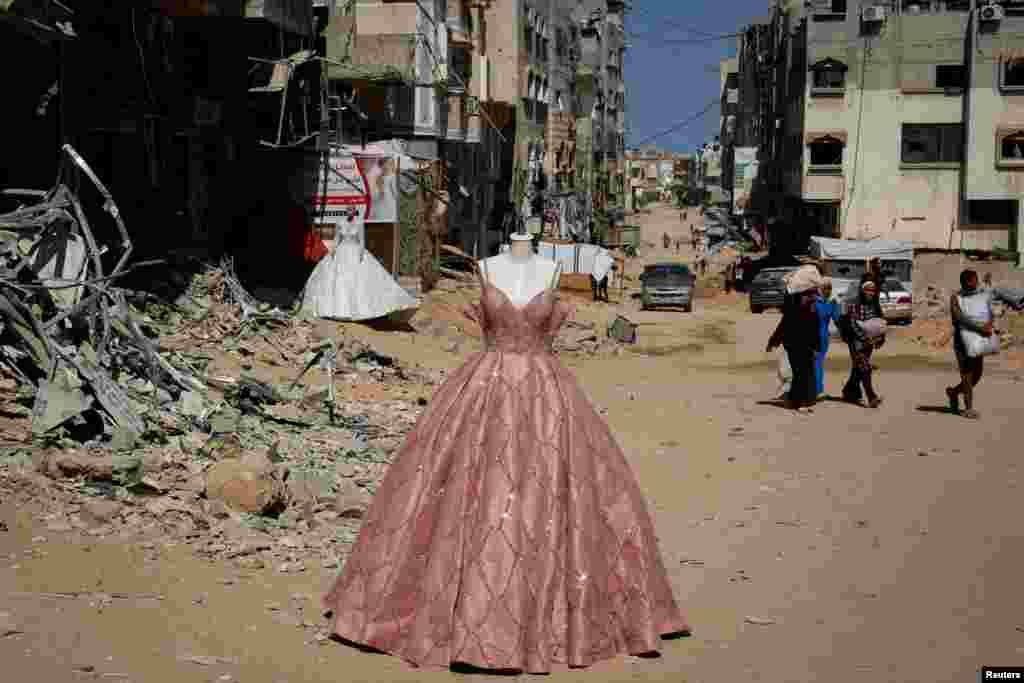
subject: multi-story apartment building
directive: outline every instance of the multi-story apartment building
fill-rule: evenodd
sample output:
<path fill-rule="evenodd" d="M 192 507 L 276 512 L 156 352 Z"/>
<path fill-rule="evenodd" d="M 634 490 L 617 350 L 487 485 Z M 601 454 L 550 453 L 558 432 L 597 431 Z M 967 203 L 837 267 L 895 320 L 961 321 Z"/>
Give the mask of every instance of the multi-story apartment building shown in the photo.
<path fill-rule="evenodd" d="M 471 253 L 487 243 L 486 230 L 502 188 L 502 141 L 514 138 L 510 109 L 492 96 L 494 69 L 487 50 L 500 32 L 492 27 L 490 0 L 396 0 L 381 2 L 361 1 L 338 7 L 325 33 L 328 57 L 332 60 L 327 73 L 340 98 L 352 93 L 363 119 L 350 112 L 345 118 L 344 135 L 350 141 L 398 138 L 405 141 L 409 154 L 426 159 L 442 159 L 448 162 L 451 204 L 448 212 L 452 237 Z"/>
<path fill-rule="evenodd" d="M 498 209 L 511 205 L 527 215 L 539 212 L 543 195 L 573 189 L 587 194 L 609 190 L 592 170 L 614 168 L 623 142 L 624 116 L 622 0 L 358 0 L 336 10 L 326 34 L 329 77 L 345 92 L 357 93 L 356 104 L 365 117 L 347 116 L 348 139 L 402 138 L 413 156 L 444 159 L 454 182 L 449 213 L 452 234 L 467 251 L 490 250 L 496 237 L 486 231 L 501 224 Z M 595 35 L 588 63 L 594 73 L 580 72 L 581 42 L 587 30 Z M 590 159 L 581 165 L 580 119 L 592 125 L 582 126 Z"/>
<path fill-rule="evenodd" d="M 863 239 L 884 238 L 909 240 L 920 247 L 1022 250 L 1020 202 L 1024 189 L 1023 141 L 1024 101 L 1024 7 L 1022 0 L 1007 0 L 999 4 L 970 0 L 814 0 L 804 5 L 789 1 L 777 2 L 768 25 L 752 27 L 757 48 L 741 61 L 741 68 L 758 68 L 763 87 L 743 89 L 758 101 L 745 111 L 759 123 L 764 196 L 777 192 L 781 202 L 764 201 L 791 227 L 814 234 Z"/>
<path fill-rule="evenodd" d="M 609 196 L 623 197 L 625 193 L 625 165 L 622 161 L 625 138 L 625 110 L 626 96 L 623 68 L 624 53 L 627 47 L 623 27 L 625 4 L 622 0 L 580 0 L 575 14 L 581 26 L 581 58 L 578 70 L 577 88 L 581 95 L 581 111 L 577 123 L 577 174 L 583 185 L 594 197 L 595 207 L 605 207 Z"/>
<path fill-rule="evenodd" d="M 579 58 L 579 27 L 574 18 L 572 5 L 565 1 L 553 3 L 551 18 L 551 30 L 553 37 L 549 50 L 549 70 L 551 87 L 546 136 L 546 154 L 544 160 L 544 171 L 549 189 L 556 193 L 563 193 L 576 189 L 576 120 L 579 113 L 576 83 L 576 70 Z"/>
<path fill-rule="evenodd" d="M 715 203 L 726 203 L 731 201 L 733 186 L 733 149 L 736 143 L 737 116 L 739 112 L 739 73 L 738 58 L 731 57 L 720 61 L 720 110 L 719 139 L 722 148 L 721 156 L 719 189 L 712 189 L 711 201 Z"/>

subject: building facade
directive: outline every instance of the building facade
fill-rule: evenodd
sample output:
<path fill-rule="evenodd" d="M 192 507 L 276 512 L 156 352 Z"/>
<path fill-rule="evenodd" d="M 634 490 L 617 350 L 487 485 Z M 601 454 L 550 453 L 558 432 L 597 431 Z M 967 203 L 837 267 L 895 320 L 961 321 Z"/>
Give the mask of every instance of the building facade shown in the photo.
<path fill-rule="evenodd" d="M 623 26 L 625 3 L 620 0 L 579 0 L 575 16 L 580 25 L 580 40 L 581 58 L 577 70 L 577 86 L 580 97 L 580 115 L 577 121 L 577 140 L 585 145 L 590 158 L 580 159 L 582 147 L 578 145 L 577 162 L 585 190 L 592 195 L 595 208 L 602 208 L 626 200 L 626 188 L 624 155 L 626 90 L 623 69 L 624 56 L 627 48 Z"/>
<path fill-rule="evenodd" d="M 402 139 L 410 155 L 424 159 L 440 159 L 447 162 L 450 200 L 449 217 L 451 238 L 470 254 L 489 250 L 495 205 L 502 199 L 503 145 L 515 139 L 509 112 L 493 87 L 496 69 L 504 66 L 500 59 L 492 62 L 490 48 L 501 32 L 494 28 L 498 7 L 509 4 L 478 0 L 396 0 L 389 2 L 356 2 L 337 6 L 325 33 L 328 73 L 334 93 L 342 99 L 351 94 L 361 115 L 344 111 L 343 136 L 349 142 Z"/>
<path fill-rule="evenodd" d="M 1024 165 L 1014 160 L 1024 153 L 1024 125 L 1024 2 L 1016 0 L 996 4 L 959 0 L 874 0 L 870 2 L 816 0 L 806 4 L 777 2 L 768 21 L 745 30 L 739 47 L 740 104 L 736 132 L 758 141 L 761 178 L 752 201 L 794 229 L 814 234 L 859 239 L 885 238 L 907 240 L 922 248 L 1021 251 L 1021 198 L 1024 191 Z"/>

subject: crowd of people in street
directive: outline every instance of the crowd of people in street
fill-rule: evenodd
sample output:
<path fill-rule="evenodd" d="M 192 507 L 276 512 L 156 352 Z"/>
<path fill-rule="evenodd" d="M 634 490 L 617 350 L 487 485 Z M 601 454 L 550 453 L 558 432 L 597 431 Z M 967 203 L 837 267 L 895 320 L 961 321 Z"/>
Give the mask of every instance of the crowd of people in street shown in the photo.
<path fill-rule="evenodd" d="M 786 280 L 786 297 L 781 321 L 768 341 L 767 352 L 783 346 L 784 362 L 788 367 L 789 383 L 784 395 L 785 407 L 801 412 L 811 412 L 818 401 L 825 398 L 824 366 L 830 346 L 831 329 L 834 324 L 848 349 L 851 362 L 850 374 L 840 394 L 843 401 L 876 409 L 884 402 L 875 385 L 874 353 L 885 345 L 887 327 L 879 299 L 882 276 L 879 268 L 872 267 L 862 276 L 857 291 L 842 301 L 833 301 L 831 279 L 821 275 L 816 266 L 808 265 L 795 270 Z M 1000 300 L 1009 305 L 1020 307 L 1020 302 L 1004 299 L 998 290 L 979 286 L 979 275 L 971 269 L 960 274 L 960 291 L 952 295 L 950 304 L 954 349 L 961 382 L 946 389 L 950 412 L 972 419 L 980 417 L 974 406 L 975 390 L 983 374 L 985 356 L 999 353 L 999 340 L 994 327 L 993 301 Z M 960 396 L 964 399 L 964 412 L 960 408 Z"/>
<path fill-rule="evenodd" d="M 783 346 L 783 361 L 788 379 L 784 395 L 786 406 L 801 412 L 811 412 L 817 402 L 828 397 L 825 388 L 825 366 L 834 327 L 847 348 L 851 363 L 850 373 L 841 391 L 842 401 L 877 409 L 884 402 L 875 385 L 874 355 L 886 344 L 887 326 L 879 298 L 884 278 L 879 261 L 873 260 L 860 280 L 859 286 L 838 301 L 833 298 L 831 278 L 823 276 L 815 265 L 806 265 L 794 271 L 788 278 L 782 319 L 768 342 L 768 352 Z M 950 412 L 972 419 L 980 417 L 974 406 L 975 390 L 984 373 L 984 357 L 999 352 L 999 340 L 994 328 L 993 302 L 999 300 L 1012 307 L 1022 308 L 1021 302 L 1006 299 L 993 287 L 990 273 L 982 281 L 974 270 L 964 270 L 960 276 L 960 290 L 951 297 L 950 306 L 954 350 L 961 381 L 945 390 Z M 745 291 L 748 277 L 755 268 L 750 256 L 739 256 L 724 268 L 725 293 Z M 706 276 L 710 266 L 703 245 L 701 229 L 693 222 L 689 227 L 689 242 L 696 255 L 693 268 L 699 276 Z M 680 252 L 686 240 L 664 233 L 662 240 L 664 249 Z M 680 221 L 686 223 L 688 210 L 680 211 Z M 697 217 L 704 212 L 695 208 Z"/>

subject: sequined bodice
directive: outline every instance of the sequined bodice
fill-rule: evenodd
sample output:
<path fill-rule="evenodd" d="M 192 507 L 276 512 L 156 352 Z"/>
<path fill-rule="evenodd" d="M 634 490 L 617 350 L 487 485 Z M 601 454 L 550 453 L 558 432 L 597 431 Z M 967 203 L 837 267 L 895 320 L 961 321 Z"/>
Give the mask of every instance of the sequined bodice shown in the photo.
<path fill-rule="evenodd" d="M 341 223 L 338 232 L 337 238 L 339 243 L 358 243 L 360 230 L 358 226 L 350 223 Z"/>
<path fill-rule="evenodd" d="M 503 291 L 487 283 L 483 288 L 479 309 L 485 345 L 488 350 L 516 353 L 549 353 L 555 335 L 567 317 L 568 309 L 558 302 L 554 294 L 549 290 L 540 293 L 523 306 L 515 306 Z"/>

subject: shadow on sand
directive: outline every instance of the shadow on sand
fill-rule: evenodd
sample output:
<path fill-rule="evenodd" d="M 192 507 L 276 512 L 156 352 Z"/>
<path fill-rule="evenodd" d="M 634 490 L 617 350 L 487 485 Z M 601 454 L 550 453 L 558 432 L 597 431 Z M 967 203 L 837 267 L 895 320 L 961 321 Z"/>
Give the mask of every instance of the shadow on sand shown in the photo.
<path fill-rule="evenodd" d="M 822 397 L 818 398 L 815 405 L 826 403 L 839 403 L 862 407 L 863 404 L 852 402 L 840 397 L 826 395 Z M 787 407 L 785 399 L 774 399 L 757 401 L 756 405 L 772 407 L 785 410 L 793 410 Z"/>
<path fill-rule="evenodd" d="M 955 416 L 960 414 L 949 407 L 950 406 L 927 405 L 917 406 L 916 411 L 923 413 L 942 414 Z"/>
<path fill-rule="evenodd" d="M 519 669 L 492 669 L 480 668 L 466 663 L 456 662 L 450 665 L 449 670 L 453 673 L 499 676 L 521 676 L 524 672 Z M 329 638 L 333 641 L 367 654 L 389 655 L 389 653 L 339 637 L 335 634 Z M 691 637 L 691 631 L 686 630 L 662 635 L 662 640 L 674 640 Z M 658 651 L 633 655 L 637 657 L 647 659 L 657 659 L 662 656 Z M 572 670 L 585 669 L 588 667 L 568 667 Z"/>

